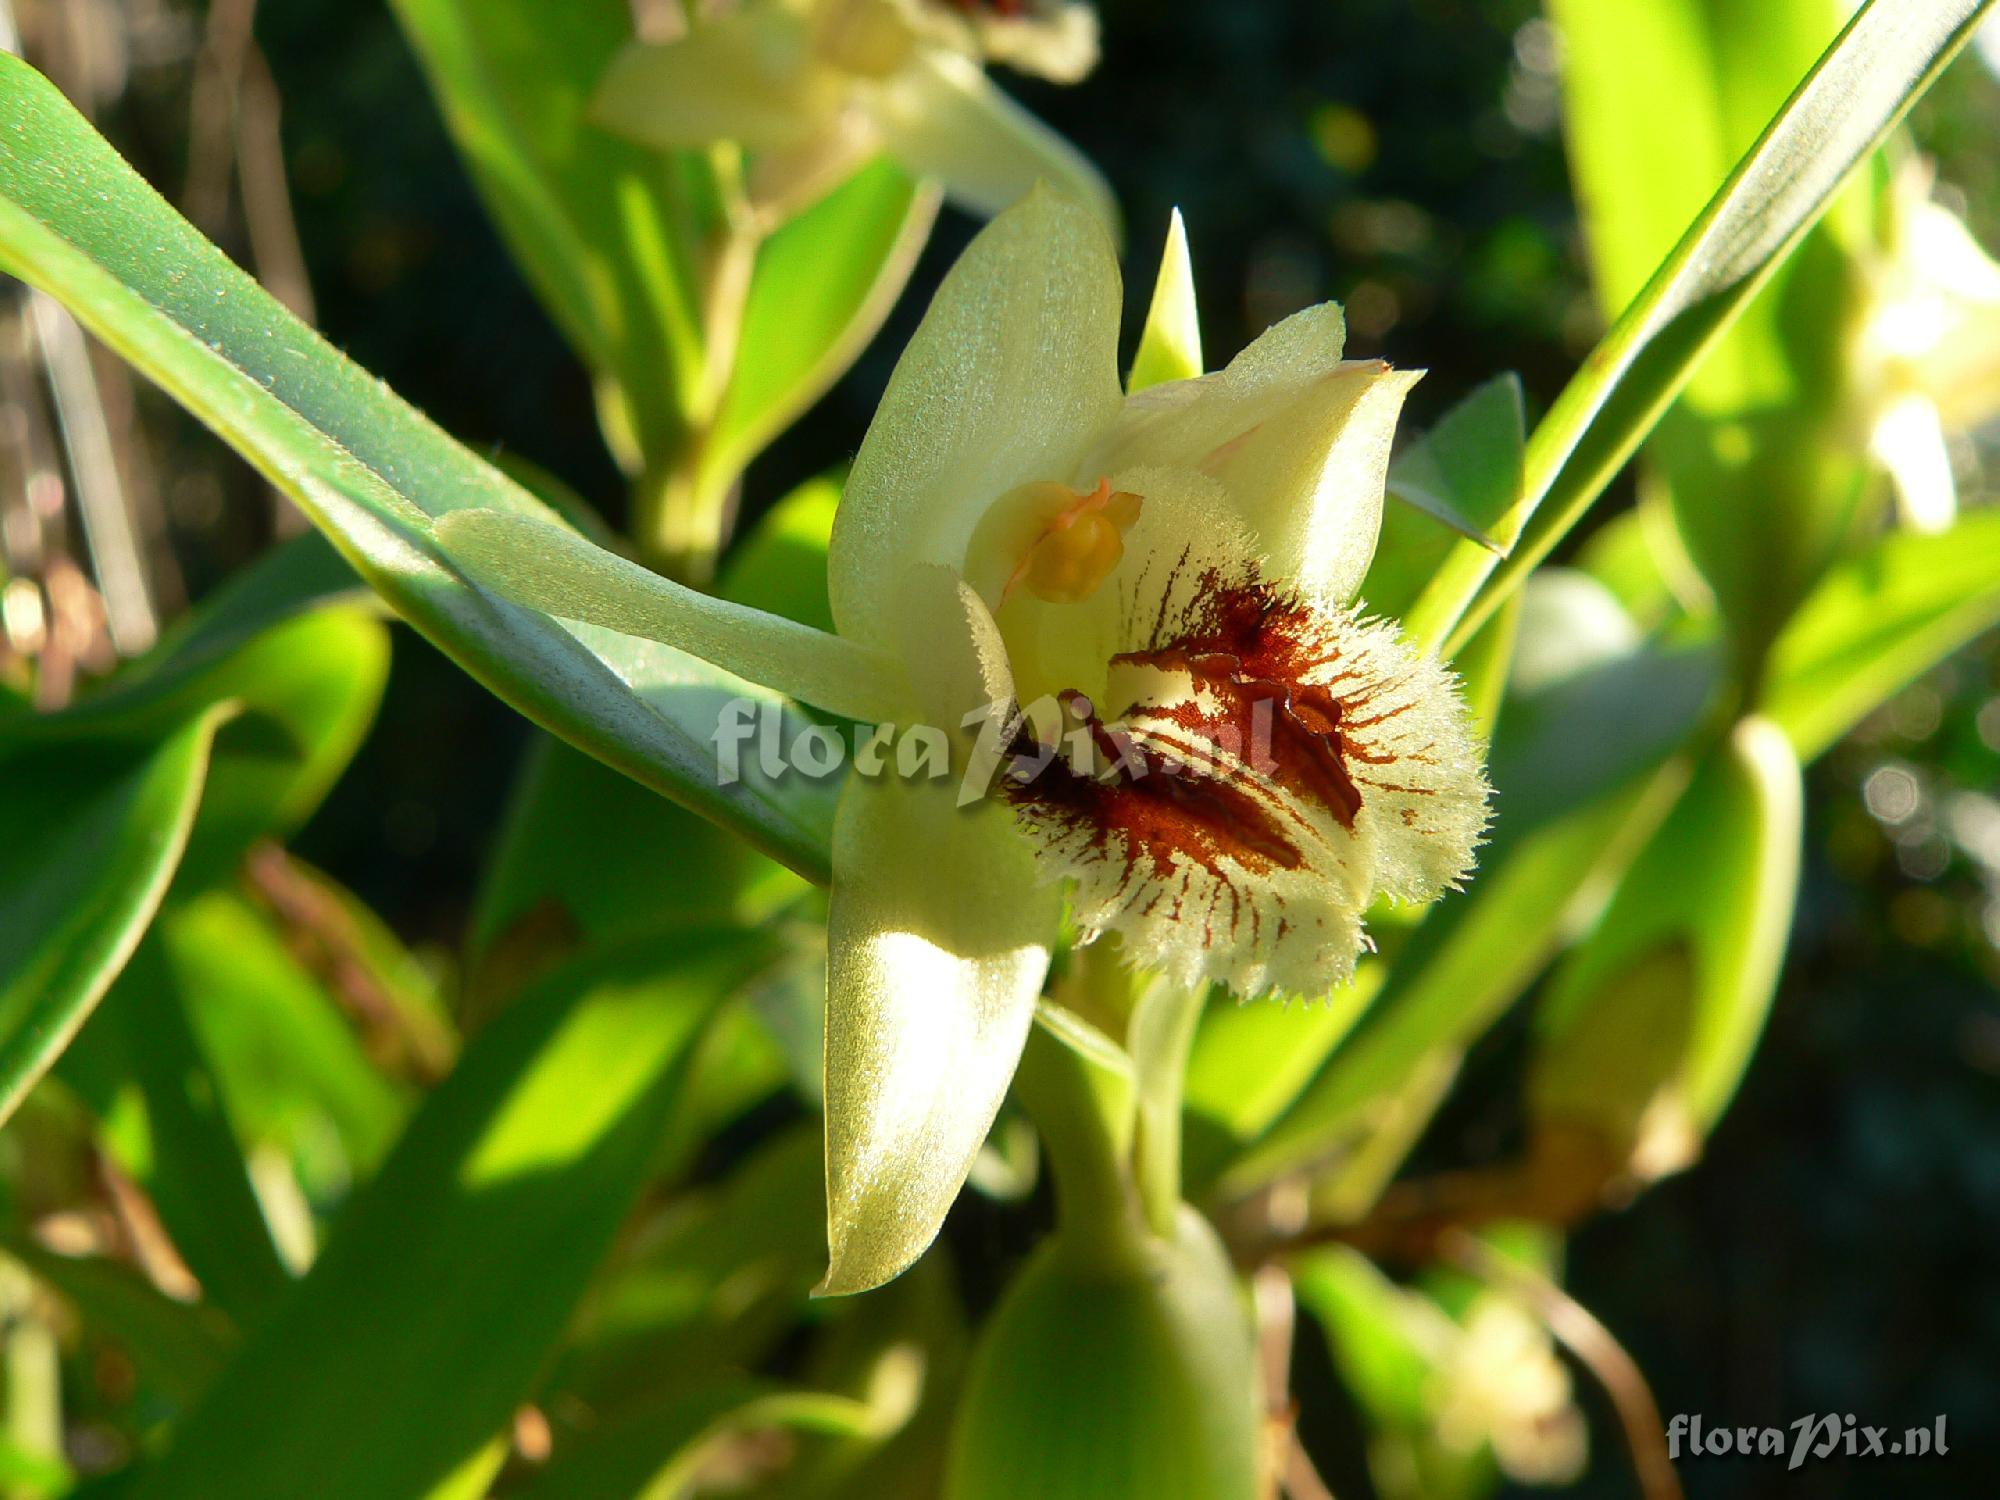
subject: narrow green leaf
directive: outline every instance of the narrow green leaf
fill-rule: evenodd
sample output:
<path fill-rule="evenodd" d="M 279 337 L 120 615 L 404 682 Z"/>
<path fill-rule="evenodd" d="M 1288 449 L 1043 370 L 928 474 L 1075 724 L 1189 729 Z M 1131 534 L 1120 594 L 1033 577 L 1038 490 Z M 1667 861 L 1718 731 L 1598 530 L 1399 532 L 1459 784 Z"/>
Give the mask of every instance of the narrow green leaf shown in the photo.
<path fill-rule="evenodd" d="M 1790 622 L 1773 650 L 1762 710 L 1784 730 L 1803 761 L 1811 761 L 1844 735 L 1860 718 L 1959 647 L 2000 623 L 2000 512 L 1974 512 L 1943 534 L 1894 533 L 1831 571 Z"/>
<path fill-rule="evenodd" d="M 114 987 L 80 1045 L 106 1047 L 121 1081 L 135 1088 L 144 1110 L 143 1156 L 121 1162 L 147 1191 L 173 1244 L 200 1283 L 205 1298 L 246 1328 L 261 1320 L 292 1281 L 252 1187 L 243 1150 L 225 1110 L 217 1080 L 191 1030 L 185 1000 L 204 1003 L 210 998 L 198 990 L 184 995 L 167 960 L 162 928 L 177 915 L 170 912 L 148 937 Z"/>
<path fill-rule="evenodd" d="M 159 923 L 157 988 L 124 1009 L 135 1045 L 143 1045 L 151 1015 L 166 1015 L 192 1032 L 243 1151 L 277 1148 L 304 1168 L 302 1186 L 330 1192 L 371 1174 L 386 1153 L 409 1111 L 410 1099 L 374 1065 L 322 982 L 304 968 L 265 914 L 231 891 L 216 890 L 175 906 Z"/>
<path fill-rule="evenodd" d="M 452 509 L 479 507 L 547 514 L 530 495 L 440 432 L 294 319 L 204 240 L 130 170 L 49 83 L 15 58 L 0 58 L 0 94 L 11 123 L 0 143 L 0 264 L 65 301 L 84 323 L 218 432 L 296 500 L 356 568 L 395 608 L 501 697 L 538 722 L 637 779 L 738 831 L 802 873 L 824 879 L 833 789 L 798 777 L 780 786 L 752 778 L 719 786 L 709 742 L 720 703 L 756 691 L 681 652 L 580 626 L 569 628 L 470 588 L 438 553 L 432 521 Z"/>
<path fill-rule="evenodd" d="M 1676 644 L 1642 641 L 1614 599 L 1595 580 L 1568 570 L 1543 570 L 1522 594 L 1523 610 L 1513 672 L 1492 745 L 1488 771 L 1497 790 L 1498 816 L 1508 837 L 1516 836 L 1661 763 L 1692 732 L 1721 679 L 1715 651 L 1706 643 Z"/>
<path fill-rule="evenodd" d="M 215 732 L 229 710 L 220 706 L 197 714 L 159 743 L 98 743 L 48 746 L 18 741 L 0 729 L 0 1119 L 4 1119 L 54 1061 L 130 957 L 173 876 L 192 828 Z"/>
<path fill-rule="evenodd" d="M 1826 207 L 1849 172 L 1875 148 L 1967 39 L 1992 0 L 1939 0 L 1920 6 L 1901 0 L 1869 0 L 1807 78 L 1558 399 L 1529 441 L 1523 489 L 1511 514 L 1522 538 L 1447 637 L 1447 653 L 1468 638 L 1573 526 L 1652 428 L 1707 350 Z"/>
<path fill-rule="evenodd" d="M 310 1275 L 238 1358 L 137 1491 L 146 1500 L 259 1500 L 293 1491 L 304 1474 L 321 1500 L 370 1500 L 426 1493 L 479 1454 L 529 1392 L 640 1186 L 687 1055 L 722 998 L 761 957 L 763 943 L 739 937 L 689 935 L 564 970 L 537 985 L 480 1036 L 418 1115 L 382 1171 L 344 1213 Z"/>
<path fill-rule="evenodd" d="M 796 1320 L 802 1300 L 824 1269 L 824 1167 L 817 1123 L 786 1133 L 746 1158 L 719 1187 L 681 1194 L 652 1225 L 653 1233 L 633 1236 L 631 1252 L 605 1269 L 578 1324 L 571 1347 L 552 1376 L 551 1387 L 598 1410 L 614 1409 L 639 1393 L 683 1389 L 728 1367 L 753 1367 Z"/>

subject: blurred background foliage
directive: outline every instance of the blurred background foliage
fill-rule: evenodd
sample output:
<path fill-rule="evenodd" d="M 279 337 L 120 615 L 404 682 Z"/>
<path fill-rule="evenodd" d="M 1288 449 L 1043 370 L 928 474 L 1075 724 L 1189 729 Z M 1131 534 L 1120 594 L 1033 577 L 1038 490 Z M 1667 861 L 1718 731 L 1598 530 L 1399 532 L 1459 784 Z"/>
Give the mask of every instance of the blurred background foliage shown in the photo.
<path fill-rule="evenodd" d="M 1808 772 L 1804 880 L 1788 960 L 1763 1048 L 1699 1168 L 1582 1227 L 1567 1250 L 1566 1285 L 1618 1335 L 1650 1378 L 1662 1409 L 1766 1426 L 1829 1411 L 1898 1429 L 1950 1413 L 1953 1461 L 1902 1471 L 1810 1468 L 1788 1494 L 1990 1496 L 2000 1469 L 2000 1003 L 2000 643 L 1990 635 L 1898 695 Z M 1332 296 L 1346 304 L 1354 350 L 1431 370 L 1410 404 L 1418 428 L 1496 370 L 1517 369 L 1539 413 L 1601 331 L 1561 137 L 1561 37 L 1531 0 L 1104 0 L 1105 58 L 1090 87 L 1068 91 L 1007 75 L 1006 86 L 1097 161 L 1120 193 L 1130 231 L 1129 282 L 1144 286 L 1170 208 L 1186 214 L 1212 365 L 1289 311 Z M 395 20 L 381 4 L 301 0 L 250 0 L 40 0 L 17 8 L 32 54 L 147 177 L 341 347 L 472 447 L 557 474 L 617 519 L 626 485 L 606 453 L 589 383 L 494 234 Z M 344 900 L 311 872 L 324 871 L 387 921 L 380 962 L 351 994 L 404 1015 L 376 1039 L 398 1053 L 386 1069 L 328 1067 L 296 1110 L 262 1097 L 254 1131 L 292 1159 L 310 1207 L 335 1203 L 394 1137 L 415 1093 L 449 1062 L 425 1014 L 468 926 L 482 868 L 523 831 L 500 816 L 523 757 L 550 754 L 522 721 L 411 632 L 397 629 L 382 695 L 380 714 L 347 775 L 251 884 L 265 907 Z M 256 479 L 168 401 L 106 360 L 100 367 L 162 619 L 299 525 Z M 975 226 L 947 213 L 883 333 L 837 387 L 748 471 L 747 516 L 848 455 L 929 292 Z M 145 957 L 199 986 L 219 1045 L 299 1047 L 295 1032 L 260 1040 L 214 1015 L 232 1004 L 217 954 L 284 986 L 311 983 L 312 961 L 271 942 L 242 897 L 220 893 L 181 909 Z M 2000 246 L 2000 84 L 1968 56 L 1916 108 L 1911 130 L 1982 243 Z M 1414 1152 L 1416 1169 L 1508 1161 L 1525 1138 L 1513 1078 L 1530 1048 L 1525 1006 L 1474 1048 L 1459 1089 Z M 1357 1414 L 1324 1343 L 1300 1337 L 1295 1382 L 1303 1437 L 1338 1495 L 1368 1496 Z M 1033 1221 L 968 1193 L 946 1231 L 973 1309 L 987 1305 L 1031 1238 Z M 717 1181 L 750 1155 L 797 1179 L 796 1107 L 775 1101 L 680 1165 L 697 1182 Z M 86 591 L 55 570 L 75 604 L 64 642 L 79 673 L 101 672 L 115 653 Z M 1769 1494 L 1768 1470 L 1716 1461 L 1683 1471 L 1691 1497 Z M 111 1028 L 95 1024 L 63 1067 L 84 1098 L 117 1070 Z M 288 1253 L 281 1234 L 247 1259 L 267 1271 L 228 1291 L 254 1308 Z M 1629 477 L 1563 552 L 1571 557 L 1635 498 Z M 1622 1464 L 1597 1462 L 1573 1493 L 1629 1494 Z M 1584 1389 L 1597 1453 L 1618 1447 L 1606 1404 Z M 161 1202 L 200 1250 L 203 1210 Z M 21 319 L 9 318 L 5 377 L 20 380 Z M 615 1328 L 577 1357 L 616 1368 Z M 9 514 L 10 571 L 21 571 L 23 525 Z M 0 504 L 49 507 L 31 486 Z M 1968 507 L 1991 502 L 1977 481 L 1960 491 Z M 773 1272 L 802 1289 L 814 1266 Z M 338 1029 L 311 1046 L 360 1046 Z"/>

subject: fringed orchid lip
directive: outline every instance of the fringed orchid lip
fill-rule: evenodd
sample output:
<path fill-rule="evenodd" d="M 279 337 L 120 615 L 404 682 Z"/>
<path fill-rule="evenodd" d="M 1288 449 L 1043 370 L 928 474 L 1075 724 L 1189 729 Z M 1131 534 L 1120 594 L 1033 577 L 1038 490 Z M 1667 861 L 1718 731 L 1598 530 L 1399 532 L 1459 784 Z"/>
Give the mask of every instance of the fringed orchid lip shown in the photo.
<path fill-rule="evenodd" d="M 1361 917 L 1376 895 L 1427 900 L 1465 875 L 1486 816 L 1486 787 L 1448 672 L 1404 648 L 1391 627 L 1301 599 L 1244 568 L 1190 567 L 1184 557 L 1156 599 L 1126 601 L 1125 614 L 1142 622 L 1107 666 L 1127 699 L 1109 716 L 1080 692 L 1064 692 L 1065 753 L 1054 754 L 1023 718 L 1016 732 L 1014 771 L 1000 783 L 1048 868 L 1071 881 L 1076 918 L 1086 936 L 1119 930 L 1135 960 L 1187 982 L 1220 981 L 1242 993 L 1323 993 L 1346 978 L 1366 940 Z"/>

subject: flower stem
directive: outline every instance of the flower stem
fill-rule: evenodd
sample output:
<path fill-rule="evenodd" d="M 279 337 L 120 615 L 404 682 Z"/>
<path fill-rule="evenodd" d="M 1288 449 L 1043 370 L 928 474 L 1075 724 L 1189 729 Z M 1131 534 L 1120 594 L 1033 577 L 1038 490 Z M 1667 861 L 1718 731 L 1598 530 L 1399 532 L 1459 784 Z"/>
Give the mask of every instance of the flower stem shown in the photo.
<path fill-rule="evenodd" d="M 1157 980 L 1148 987 L 1133 1011 L 1127 1042 L 1134 1066 L 1138 1091 L 1134 1164 L 1137 1186 L 1147 1222 L 1156 1235 L 1172 1235 L 1181 1204 L 1182 1108 L 1187 1063 L 1206 992 Z"/>
<path fill-rule="evenodd" d="M 1058 1209 L 1057 1240 L 1071 1259 L 1107 1268 L 1127 1268 L 1143 1259 L 1147 1227 L 1131 1172 L 1135 1101 L 1132 1072 L 1122 1052 L 1091 1027 L 1055 1007 L 1045 1007 L 1032 1028 L 1015 1081 L 1016 1096 L 1038 1129 L 1054 1175 Z"/>

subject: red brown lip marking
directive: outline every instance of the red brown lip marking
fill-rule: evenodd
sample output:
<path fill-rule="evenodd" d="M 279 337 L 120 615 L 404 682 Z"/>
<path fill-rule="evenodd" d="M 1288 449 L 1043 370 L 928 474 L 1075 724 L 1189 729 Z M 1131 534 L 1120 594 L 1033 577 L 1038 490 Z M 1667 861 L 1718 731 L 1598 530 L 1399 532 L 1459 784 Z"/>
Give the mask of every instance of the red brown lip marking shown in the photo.
<path fill-rule="evenodd" d="M 1202 578 L 1200 615 L 1166 640 L 1112 657 L 1112 664 L 1186 673 L 1198 691 L 1169 706 L 1136 705 L 1118 726 L 1106 725 L 1083 695 L 1066 691 L 1061 700 L 1086 733 L 1104 766 L 1092 775 L 1040 749 L 1023 726 L 1015 753 L 1043 761 L 1031 779 L 1009 781 L 1008 793 L 1019 807 L 1085 832 L 1100 857 L 1117 855 L 1161 880 L 1172 879 L 1179 856 L 1222 878 L 1226 861 L 1251 872 L 1299 868 L 1304 856 L 1286 828 L 1283 806 L 1255 777 L 1231 775 L 1235 762 L 1295 796 L 1323 807 L 1350 832 L 1363 800 L 1348 765 L 1343 703 L 1325 683 L 1304 683 L 1299 678 L 1338 663 L 1339 650 L 1331 628 L 1304 605 L 1287 602 L 1259 583 L 1226 584 L 1213 573 Z"/>
<path fill-rule="evenodd" d="M 1268 763 L 1252 765 L 1288 790 L 1325 806 L 1342 826 L 1351 832 L 1363 799 L 1346 763 L 1353 751 L 1342 730 L 1345 706 L 1328 683 L 1304 683 L 1303 676 L 1339 662 L 1339 649 L 1328 628 L 1306 606 L 1281 600 L 1260 583 L 1222 586 L 1212 573 L 1201 580 L 1207 610 L 1189 633 L 1152 648 L 1118 653 L 1111 664 L 1185 671 L 1225 705 L 1220 715 L 1203 713 L 1193 704 L 1172 710 L 1146 710 L 1134 718 L 1168 717 L 1191 733 L 1268 753 Z M 1269 737 L 1259 733 L 1258 709 L 1269 705 Z M 1359 675 L 1337 673 L 1332 683 Z"/>
<path fill-rule="evenodd" d="M 1062 756 L 1043 757 L 1024 727 L 1014 751 L 1025 759 L 1042 761 L 1028 780 L 1009 779 L 1004 786 L 1017 806 L 1091 831 L 1092 844 L 1109 855 L 1120 842 L 1119 854 L 1136 865 L 1142 856 L 1156 879 L 1171 879 L 1178 855 L 1221 877 L 1225 857 L 1248 869 L 1296 868 L 1302 859 L 1299 849 L 1283 832 L 1269 805 L 1255 794 L 1140 742 L 1129 733 L 1106 726 L 1083 695 L 1066 691 L 1062 702 L 1080 721 L 1106 765 L 1097 775 L 1084 774 Z"/>

